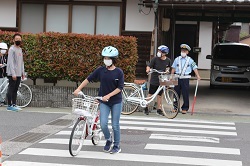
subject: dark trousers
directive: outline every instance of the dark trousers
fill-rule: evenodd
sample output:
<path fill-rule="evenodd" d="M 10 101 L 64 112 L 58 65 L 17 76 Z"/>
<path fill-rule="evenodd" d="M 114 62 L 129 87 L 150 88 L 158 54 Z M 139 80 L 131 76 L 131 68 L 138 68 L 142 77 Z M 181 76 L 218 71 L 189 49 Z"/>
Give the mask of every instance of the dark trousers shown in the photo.
<path fill-rule="evenodd" d="M 9 82 L 7 94 L 8 105 L 14 105 L 16 104 L 17 94 L 18 89 L 21 81 L 21 77 L 17 77 L 17 79 L 15 80 L 13 80 L 12 76 L 8 76 L 7 79 L 8 77 Z"/>
<path fill-rule="evenodd" d="M 174 89 L 177 93 L 180 99 L 180 95 L 182 94 L 183 98 L 183 104 L 181 108 L 183 110 L 184 110 L 188 111 L 189 107 L 189 79 L 187 78 L 183 79 L 178 79 L 178 85 L 174 87 Z"/>

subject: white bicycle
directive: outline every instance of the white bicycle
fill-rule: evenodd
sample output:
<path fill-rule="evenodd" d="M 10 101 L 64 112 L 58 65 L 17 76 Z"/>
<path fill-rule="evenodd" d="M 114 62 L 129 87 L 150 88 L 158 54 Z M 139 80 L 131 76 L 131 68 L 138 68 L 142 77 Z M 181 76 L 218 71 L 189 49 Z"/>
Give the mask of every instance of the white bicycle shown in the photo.
<path fill-rule="evenodd" d="M 76 156 L 81 150 L 85 140 L 87 136 L 91 136 L 92 144 L 97 145 L 101 139 L 103 134 L 102 133 L 99 122 L 99 117 L 100 113 L 98 108 L 99 104 L 100 103 L 96 100 L 98 99 L 102 100 L 102 97 L 95 97 L 84 95 L 82 91 L 78 94 L 83 98 L 73 98 L 72 101 L 72 113 L 76 115 L 78 115 L 77 116 L 74 123 L 73 129 L 72 129 L 69 141 L 69 152 L 72 156 Z"/>
<path fill-rule="evenodd" d="M 19 107 L 25 107 L 29 105 L 32 99 L 32 92 L 29 86 L 23 83 L 22 82 L 23 81 L 27 80 L 27 78 L 25 78 L 25 79 L 21 81 L 21 82 L 18 89 L 17 96 L 17 101 L 16 105 Z M 2 100 L 6 102 L 6 96 L 8 88 L 9 83 L 7 77 L 0 86 L 0 93 Z"/>
<path fill-rule="evenodd" d="M 131 114 L 137 110 L 139 106 L 143 107 L 143 108 L 147 107 L 147 105 L 153 101 L 161 90 L 163 90 L 162 96 L 161 99 L 162 99 L 161 104 L 161 109 L 163 112 L 164 116 L 170 119 L 172 119 L 176 117 L 179 111 L 179 98 L 177 92 L 173 89 L 171 88 L 178 84 L 178 75 L 173 75 L 169 74 L 166 72 L 161 72 L 155 69 L 151 69 L 149 73 L 150 74 L 154 72 L 159 73 L 159 77 L 160 85 L 156 91 L 153 95 L 149 97 L 145 97 L 143 91 L 143 89 L 144 85 L 138 85 L 134 83 L 130 83 L 126 82 L 124 83 L 124 87 L 122 91 L 123 99 L 123 107 L 122 114 L 127 115 Z"/>

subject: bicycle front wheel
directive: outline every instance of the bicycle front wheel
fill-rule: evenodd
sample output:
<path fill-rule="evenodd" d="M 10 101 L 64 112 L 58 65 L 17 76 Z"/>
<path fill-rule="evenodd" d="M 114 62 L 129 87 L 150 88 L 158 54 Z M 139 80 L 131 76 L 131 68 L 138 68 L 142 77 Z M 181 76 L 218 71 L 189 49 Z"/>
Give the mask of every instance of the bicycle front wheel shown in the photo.
<path fill-rule="evenodd" d="M 162 95 L 162 107 L 161 105 L 163 113 L 167 118 L 172 119 L 176 117 L 179 111 L 179 99 L 178 95 L 175 90 L 171 89 L 165 89 L 163 94 Z"/>
<path fill-rule="evenodd" d="M 128 85 L 124 85 L 124 87 L 122 91 L 123 105 L 122 111 L 121 114 L 125 115 L 129 115 L 133 113 L 138 109 L 139 105 L 139 104 L 134 103 L 126 101 L 127 97 L 134 97 L 139 98 L 140 96 L 139 91 L 136 92 L 136 88 L 132 86 Z"/>
<path fill-rule="evenodd" d="M 17 96 L 17 101 L 16 101 L 18 106 L 21 107 L 25 107 L 29 105 L 32 99 L 32 92 L 28 85 L 21 83 L 18 89 Z"/>
<path fill-rule="evenodd" d="M 87 124 L 85 120 L 81 120 L 79 117 L 75 124 L 73 128 L 70 136 L 69 145 L 69 152 L 71 155 L 72 156 L 77 156 L 80 151 L 83 145 L 85 139 L 87 135 L 86 134 L 86 128 Z"/>

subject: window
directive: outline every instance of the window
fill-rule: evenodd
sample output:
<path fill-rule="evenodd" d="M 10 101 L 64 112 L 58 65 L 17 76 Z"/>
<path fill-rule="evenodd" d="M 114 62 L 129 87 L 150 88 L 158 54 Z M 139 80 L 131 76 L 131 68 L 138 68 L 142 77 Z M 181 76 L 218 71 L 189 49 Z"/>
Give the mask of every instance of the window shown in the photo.
<path fill-rule="evenodd" d="M 110 2 L 105 4 L 100 2 L 94 2 L 90 1 L 89 3 L 78 1 L 76 4 L 75 1 L 67 1 L 58 0 L 57 4 L 53 4 L 46 0 L 47 4 L 43 0 L 31 3 L 26 3 L 21 1 L 21 8 L 20 26 L 19 30 L 22 32 L 26 32 L 37 33 L 46 31 L 47 32 L 51 31 L 55 32 L 68 33 L 85 33 L 94 35 L 95 34 L 116 35 L 120 35 L 121 9 L 121 2 L 115 4 Z"/>
<path fill-rule="evenodd" d="M 21 28 L 20 28 L 22 32 L 26 32 L 35 33 L 43 32 L 44 18 L 44 5 L 42 4 L 24 4 L 22 5 L 21 20 Z"/>
<path fill-rule="evenodd" d="M 113 35 L 119 35 L 120 19 L 120 7 L 114 6 L 98 6 L 97 9 L 97 21 L 96 25 L 97 29 L 96 30 L 96 34 L 103 34 L 108 35 L 106 34 Z"/>
<path fill-rule="evenodd" d="M 47 9 L 46 26 L 46 32 L 53 31 L 55 32 L 68 33 L 68 27 L 69 9 L 68 5 L 47 5 Z"/>
<path fill-rule="evenodd" d="M 95 22 L 95 7 L 93 6 L 85 6 L 75 5 L 73 6 L 72 17 L 72 32 L 75 33 L 81 33 L 94 34 Z"/>

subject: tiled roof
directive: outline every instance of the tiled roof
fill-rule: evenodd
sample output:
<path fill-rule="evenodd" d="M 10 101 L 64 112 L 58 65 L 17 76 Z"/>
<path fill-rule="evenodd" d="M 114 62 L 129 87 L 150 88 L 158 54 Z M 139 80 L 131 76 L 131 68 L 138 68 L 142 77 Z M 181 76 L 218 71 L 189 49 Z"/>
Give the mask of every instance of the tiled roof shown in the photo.
<path fill-rule="evenodd" d="M 199 8 L 204 9 L 212 9 L 217 8 L 215 9 L 224 8 L 229 8 L 226 10 L 246 10 L 246 11 L 250 10 L 250 0 L 158 0 L 158 5 L 159 7 L 174 8 L 190 8 L 195 9 Z M 155 5 L 155 0 L 143 0 L 143 5 L 147 7 L 152 7 L 154 3 Z"/>
<path fill-rule="evenodd" d="M 178 2 L 182 3 L 184 2 L 189 3 L 189 2 L 204 3 L 250 3 L 250 0 L 159 0 L 160 4 L 162 1 L 163 3 L 166 2 L 171 2 L 169 3 L 173 2 L 171 3 L 176 2 L 174 3 Z"/>

